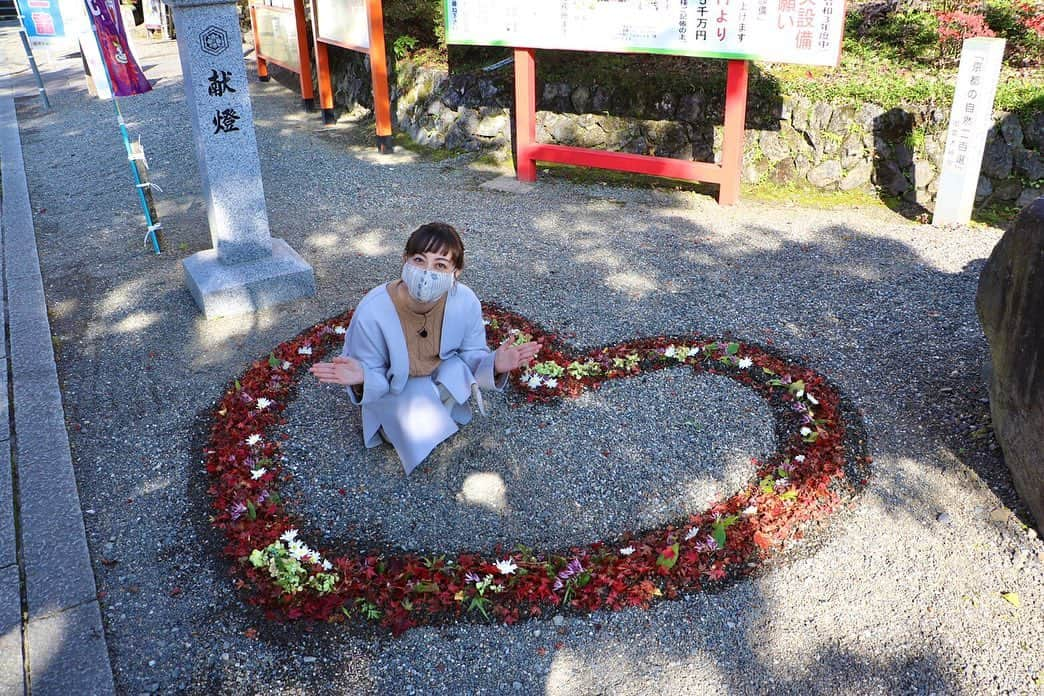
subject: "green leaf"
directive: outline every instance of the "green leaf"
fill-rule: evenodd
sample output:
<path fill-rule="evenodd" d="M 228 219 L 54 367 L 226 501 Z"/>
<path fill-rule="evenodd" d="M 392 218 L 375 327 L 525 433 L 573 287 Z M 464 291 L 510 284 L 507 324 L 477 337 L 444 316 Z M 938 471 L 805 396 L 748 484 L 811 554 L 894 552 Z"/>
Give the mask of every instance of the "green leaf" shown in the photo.
<path fill-rule="evenodd" d="M 785 492 L 780 495 L 781 500 L 795 500 L 799 494 L 795 488 L 791 488 Z"/>
<path fill-rule="evenodd" d="M 769 375 L 776 375 L 777 373 L 770 369 L 765 367 L 762 367 L 763 373 Z"/>
<path fill-rule="evenodd" d="M 1001 597 L 1016 608 L 1021 608 L 1021 602 L 1019 594 L 1016 592 L 1005 592 L 1001 593 Z"/>
<path fill-rule="evenodd" d="M 739 350 L 739 344 L 735 342 L 731 342 L 727 344 L 726 351 L 728 355 L 736 355 Z"/>
<path fill-rule="evenodd" d="M 247 508 L 247 513 L 250 520 L 252 521 L 256 520 L 256 508 L 252 501 L 247 500 L 246 504 Z"/>
<path fill-rule="evenodd" d="M 759 484 L 760 489 L 765 493 L 768 494 L 772 493 L 774 489 L 774 480 L 771 476 L 767 476 L 761 480 Z"/>
<path fill-rule="evenodd" d="M 723 549 L 725 547 L 726 539 L 726 533 L 725 524 L 721 521 L 716 521 L 712 526 L 712 536 L 716 542 L 719 548 Z"/>
<path fill-rule="evenodd" d="M 274 355 L 274 353 L 270 353 L 268 360 L 269 367 L 273 368 L 280 367 L 281 363 Z"/>
<path fill-rule="evenodd" d="M 419 593 L 437 593 L 440 589 L 438 584 L 434 582 L 419 582 L 414 586 L 414 590 Z"/>
<path fill-rule="evenodd" d="M 267 564 L 267 560 L 263 551 L 259 549 L 254 549 L 249 556 L 249 562 L 255 567 L 261 567 Z"/>
<path fill-rule="evenodd" d="M 680 547 L 678 543 L 675 543 L 664 549 L 659 555 L 656 561 L 657 565 L 669 570 L 675 566 L 678 560 Z M 666 553 L 670 550 L 670 554 Z"/>
<path fill-rule="evenodd" d="M 240 391 L 242 388 L 240 383 L 238 379 L 236 379 L 234 383 L 234 387 L 236 391 Z"/>

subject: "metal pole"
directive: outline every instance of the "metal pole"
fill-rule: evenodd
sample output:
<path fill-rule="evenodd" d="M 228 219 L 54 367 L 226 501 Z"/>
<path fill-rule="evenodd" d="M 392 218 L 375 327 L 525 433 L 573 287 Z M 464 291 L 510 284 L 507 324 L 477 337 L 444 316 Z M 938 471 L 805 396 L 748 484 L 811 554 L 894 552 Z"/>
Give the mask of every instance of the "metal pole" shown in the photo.
<path fill-rule="evenodd" d="M 37 83 L 39 92 L 46 109 L 51 109 L 51 105 L 48 98 L 32 49 L 25 31 L 20 10 L 16 1 L 15 5 L 19 20 L 20 26 L 19 35 L 21 39 L 23 47 Z"/>
<path fill-rule="evenodd" d="M 110 91 L 115 112 L 128 159 L 137 190 L 140 204 L 144 214 L 147 226 L 147 237 L 151 242 L 155 253 L 160 255 L 160 248 L 156 231 L 160 226 L 154 222 L 145 194 L 144 185 L 139 175 L 138 168 L 134 165 L 132 147 L 127 128 L 119 107 L 105 60 L 104 54 L 94 21 L 91 17 L 91 9 L 89 0 L 85 0 L 93 37 L 98 48 L 104 75 Z"/>

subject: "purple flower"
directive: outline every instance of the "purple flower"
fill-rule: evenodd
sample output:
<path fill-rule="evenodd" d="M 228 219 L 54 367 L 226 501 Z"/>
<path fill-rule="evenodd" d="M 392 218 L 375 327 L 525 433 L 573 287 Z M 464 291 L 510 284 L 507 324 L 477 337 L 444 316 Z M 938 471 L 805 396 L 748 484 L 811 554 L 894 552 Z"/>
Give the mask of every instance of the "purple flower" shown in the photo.
<path fill-rule="evenodd" d="M 573 558 L 562 571 L 557 574 L 557 579 L 552 589 L 556 591 L 562 589 L 565 581 L 583 572 L 583 568 L 580 562 L 577 558 Z"/>
<path fill-rule="evenodd" d="M 558 591 L 562 589 L 563 587 L 563 583 L 561 579 L 556 579 L 556 580 L 553 586 L 553 591 Z"/>
<path fill-rule="evenodd" d="M 481 579 L 478 575 L 473 572 L 468 571 L 465 576 L 465 581 L 471 583 L 475 584 L 480 583 Z"/>
<path fill-rule="evenodd" d="M 246 505 L 241 502 L 236 502 L 229 508 L 229 512 L 232 520 L 238 520 L 247 510 Z"/>
<path fill-rule="evenodd" d="M 260 505 L 264 503 L 269 497 L 269 493 L 267 489 L 264 489 L 259 495 L 257 500 L 257 504 Z"/>

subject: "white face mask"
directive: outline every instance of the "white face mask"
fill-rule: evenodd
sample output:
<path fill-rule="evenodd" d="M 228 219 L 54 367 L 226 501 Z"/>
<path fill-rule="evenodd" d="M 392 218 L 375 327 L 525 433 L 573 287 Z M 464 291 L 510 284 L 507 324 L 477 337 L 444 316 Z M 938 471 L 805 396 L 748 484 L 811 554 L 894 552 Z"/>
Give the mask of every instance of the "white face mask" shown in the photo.
<path fill-rule="evenodd" d="M 424 303 L 434 302 L 449 290 L 455 281 L 454 273 L 447 273 L 422 269 L 409 263 L 404 263 L 402 273 L 402 279 L 412 297 L 419 302 Z"/>

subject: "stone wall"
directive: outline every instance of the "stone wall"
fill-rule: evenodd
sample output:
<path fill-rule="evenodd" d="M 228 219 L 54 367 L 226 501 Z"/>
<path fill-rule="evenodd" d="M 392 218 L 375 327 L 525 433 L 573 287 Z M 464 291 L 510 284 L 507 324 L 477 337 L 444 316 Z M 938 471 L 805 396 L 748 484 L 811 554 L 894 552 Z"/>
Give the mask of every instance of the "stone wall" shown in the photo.
<path fill-rule="evenodd" d="M 746 182 L 770 181 L 783 185 L 813 186 L 821 189 L 878 191 L 932 208 L 945 143 L 948 109 L 913 105 L 887 110 L 872 104 L 847 108 L 785 95 L 765 97 L 752 94 L 748 102 L 743 175 Z M 665 94 L 653 104 L 640 104 L 603 86 L 546 83 L 538 87 L 537 140 L 544 142 L 705 161 L 720 161 L 723 101 L 720 94 Z M 510 68 L 494 76 L 478 73 L 453 74 L 400 61 L 397 66 L 392 95 L 396 128 L 424 146 L 461 150 L 508 149 L 511 141 L 509 107 L 512 101 Z M 998 112 L 986 145 L 977 194 L 977 203 L 1004 202 L 1022 207 L 1044 192 L 1044 112 L 1025 118 Z M 333 54 L 336 100 L 342 106 L 372 106 L 366 60 L 347 53 Z"/>

